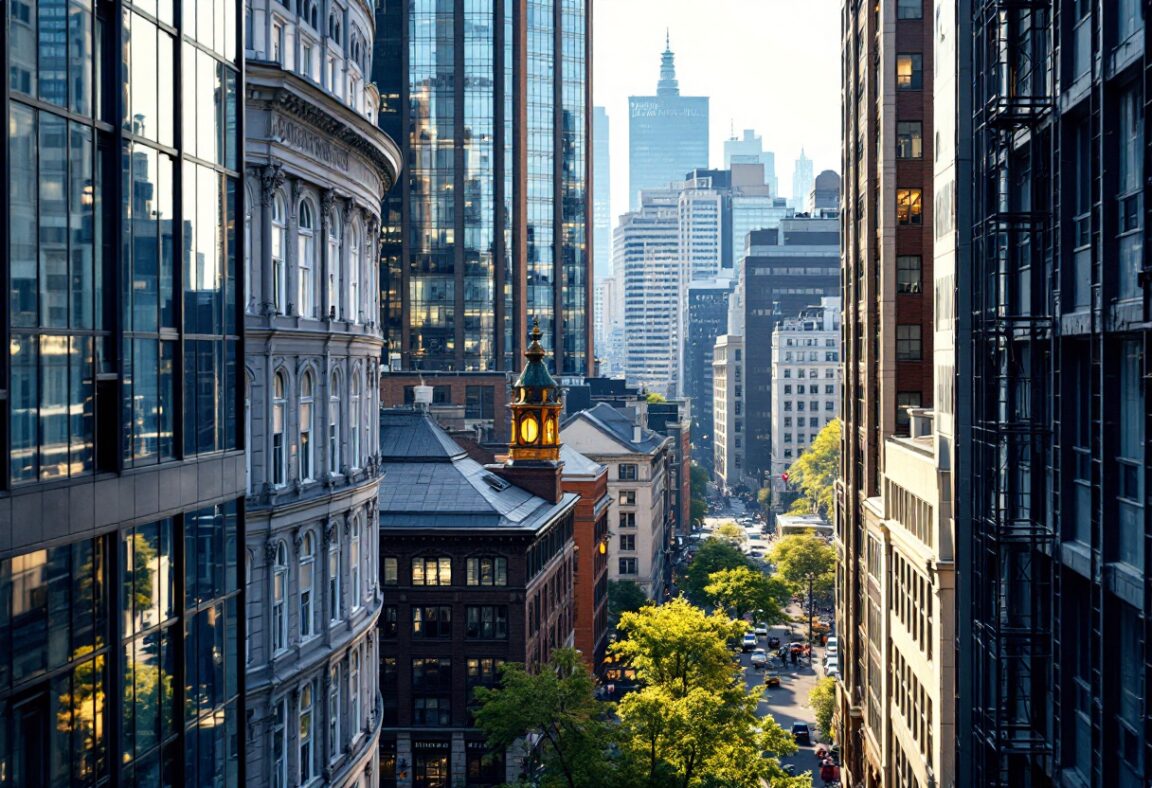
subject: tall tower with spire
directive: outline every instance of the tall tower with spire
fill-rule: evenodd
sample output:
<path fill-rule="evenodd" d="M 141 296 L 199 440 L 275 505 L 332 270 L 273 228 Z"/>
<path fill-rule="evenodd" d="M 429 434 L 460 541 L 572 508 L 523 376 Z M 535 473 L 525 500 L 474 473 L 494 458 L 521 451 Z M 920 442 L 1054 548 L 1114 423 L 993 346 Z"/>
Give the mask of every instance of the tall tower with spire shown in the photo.
<path fill-rule="evenodd" d="M 656 95 L 629 97 L 629 207 L 634 211 L 640 207 L 640 190 L 667 189 L 670 183 L 682 181 L 690 170 L 708 167 L 708 128 L 709 98 L 681 95 L 669 33 L 666 29 L 665 48 L 662 53 Z"/>

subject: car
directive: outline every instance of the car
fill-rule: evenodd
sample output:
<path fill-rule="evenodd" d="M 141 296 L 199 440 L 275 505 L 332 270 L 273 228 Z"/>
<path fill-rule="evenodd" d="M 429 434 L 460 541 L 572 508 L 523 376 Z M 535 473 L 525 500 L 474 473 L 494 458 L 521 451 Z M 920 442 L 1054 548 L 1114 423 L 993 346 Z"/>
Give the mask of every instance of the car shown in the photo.
<path fill-rule="evenodd" d="M 770 669 L 766 671 L 764 683 L 766 687 L 781 687 L 781 679 L 780 672 L 775 669 Z"/>
<path fill-rule="evenodd" d="M 825 666 L 825 676 L 832 678 L 840 678 L 841 674 L 837 666 L 835 665 Z"/>
<path fill-rule="evenodd" d="M 837 636 L 832 635 L 827 638 L 826 643 L 826 648 L 833 651 L 838 650 L 838 640 Z"/>
<path fill-rule="evenodd" d="M 774 635 L 770 635 L 767 640 L 767 644 L 769 648 L 777 649 L 781 646 L 781 641 L 779 637 Z"/>
<path fill-rule="evenodd" d="M 750 659 L 751 665 L 753 668 L 758 669 L 765 667 L 767 660 L 767 655 L 764 649 L 760 648 L 757 648 L 752 651 Z"/>
<path fill-rule="evenodd" d="M 762 558 L 764 554 L 759 550 L 753 549 L 748 552 L 748 556 L 752 558 Z"/>
<path fill-rule="evenodd" d="M 758 636 L 762 637 L 767 636 L 768 632 L 768 626 L 765 622 L 760 622 L 755 625 L 754 629 L 754 633 Z"/>
<path fill-rule="evenodd" d="M 827 645 L 825 653 L 826 658 L 834 658 L 838 657 L 838 647 L 834 644 L 832 645 Z"/>
<path fill-rule="evenodd" d="M 757 636 L 752 632 L 748 632 L 743 637 L 741 644 L 741 649 L 743 652 L 747 652 L 757 648 L 758 642 Z"/>
<path fill-rule="evenodd" d="M 794 722 L 791 727 L 791 732 L 795 743 L 799 745 L 807 746 L 811 744 L 811 732 L 807 723 L 801 722 Z"/>

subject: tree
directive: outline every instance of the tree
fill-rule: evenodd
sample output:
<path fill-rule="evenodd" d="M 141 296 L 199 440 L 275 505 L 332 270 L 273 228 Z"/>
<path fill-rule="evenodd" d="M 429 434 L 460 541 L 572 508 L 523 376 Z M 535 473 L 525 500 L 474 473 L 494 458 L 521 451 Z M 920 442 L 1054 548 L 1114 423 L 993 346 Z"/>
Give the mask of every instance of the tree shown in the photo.
<path fill-rule="evenodd" d="M 509 664 L 502 667 L 501 685 L 497 688 L 476 687 L 473 698 L 480 704 L 474 715 L 478 727 L 486 734 L 488 747 L 501 752 L 520 742 L 536 741 L 529 755 L 529 763 L 542 769 L 538 785 L 578 787 L 613 784 L 617 761 L 607 757 L 615 732 L 609 717 L 611 707 L 596 700 L 594 680 L 577 651 L 573 649 L 557 649 L 537 673 L 528 673 L 521 664 Z"/>
<path fill-rule="evenodd" d="M 742 634 L 744 625 L 718 612 L 709 615 L 679 598 L 663 606 L 650 606 L 623 616 L 620 628 L 626 637 L 610 646 L 613 657 L 634 667 L 644 688 L 627 696 L 617 709 L 621 724 L 622 745 L 636 776 L 649 785 L 755 787 L 779 768 L 773 757 L 797 750 L 790 737 L 770 718 L 758 719 L 756 713 L 760 689 L 745 693 L 738 669 L 731 657 L 727 641 Z"/>
<path fill-rule="evenodd" d="M 647 595 L 635 581 L 608 581 L 608 603 L 609 629 L 615 629 L 622 613 L 635 611 L 639 609 L 650 601 Z"/>
<path fill-rule="evenodd" d="M 712 535 L 738 544 L 746 539 L 746 534 L 745 530 L 733 522 L 730 521 L 719 524 L 714 530 Z"/>
<path fill-rule="evenodd" d="M 757 494 L 756 498 L 761 507 L 766 508 L 770 506 L 772 501 L 772 491 L 770 487 L 761 487 Z"/>
<path fill-rule="evenodd" d="M 788 470 L 789 484 L 800 491 L 802 496 L 792 507 L 792 513 L 816 513 L 826 518 L 830 517 L 833 507 L 835 481 L 840 471 L 841 421 L 833 419 L 825 425 L 807 451 L 794 461 Z"/>
<path fill-rule="evenodd" d="M 737 670 L 728 647 L 728 641 L 743 634 L 745 626 L 719 611 L 709 615 L 680 597 L 660 606 L 646 606 L 638 611 L 622 615 L 619 628 L 625 637 L 610 645 L 610 652 L 616 660 L 635 668 L 639 682 L 669 687 L 679 698 L 694 686 L 712 687 L 723 686 L 734 681 Z"/>
<path fill-rule="evenodd" d="M 690 479 L 691 497 L 702 500 L 707 498 L 707 486 L 709 479 L 707 470 L 698 464 L 692 463 L 690 467 Z"/>
<path fill-rule="evenodd" d="M 836 701 L 836 689 L 835 678 L 825 677 L 818 680 L 809 693 L 809 703 L 815 714 L 818 727 L 825 738 L 833 739 L 833 728 L 832 724 Z"/>
<path fill-rule="evenodd" d="M 696 498 L 692 498 L 690 502 L 690 515 L 692 524 L 697 526 L 702 524 L 708 512 L 707 501 Z"/>
<path fill-rule="evenodd" d="M 666 403 L 667 399 L 662 395 L 656 392 L 649 392 L 646 396 L 646 401 L 651 404 L 657 404 Z"/>
<path fill-rule="evenodd" d="M 730 611 L 739 620 L 747 613 L 760 611 L 757 620 L 770 624 L 784 623 L 787 619 L 781 604 L 786 601 L 791 592 L 784 584 L 760 571 L 744 566 L 713 572 L 704 590 L 712 602 L 719 608 Z"/>
<path fill-rule="evenodd" d="M 730 569 L 742 566 L 753 567 L 752 562 L 737 548 L 725 540 L 709 539 L 702 542 L 695 556 L 685 571 L 680 585 L 681 589 L 693 602 L 702 603 L 707 602 L 707 596 L 704 590 L 712 573 L 725 569 Z"/>
<path fill-rule="evenodd" d="M 825 542 L 818 537 L 810 535 L 791 535 L 780 538 L 772 547 L 770 553 L 770 560 L 775 565 L 777 574 L 792 585 L 795 591 L 807 591 L 809 580 L 813 580 L 813 585 L 822 589 L 833 585 L 836 559 L 835 551 Z"/>

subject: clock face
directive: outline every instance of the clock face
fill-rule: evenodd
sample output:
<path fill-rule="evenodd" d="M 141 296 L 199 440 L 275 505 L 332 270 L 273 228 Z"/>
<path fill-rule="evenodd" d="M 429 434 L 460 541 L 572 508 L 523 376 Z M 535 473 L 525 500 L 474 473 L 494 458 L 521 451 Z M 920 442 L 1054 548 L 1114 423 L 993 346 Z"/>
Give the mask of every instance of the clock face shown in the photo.
<path fill-rule="evenodd" d="M 522 442 L 527 443 L 534 443 L 539 433 L 539 425 L 535 417 L 529 415 L 522 418 L 520 424 L 520 437 Z"/>
<path fill-rule="evenodd" d="M 555 420 L 551 418 L 547 418 L 545 421 L 544 434 L 544 440 L 545 444 L 552 445 L 556 443 L 556 431 Z"/>

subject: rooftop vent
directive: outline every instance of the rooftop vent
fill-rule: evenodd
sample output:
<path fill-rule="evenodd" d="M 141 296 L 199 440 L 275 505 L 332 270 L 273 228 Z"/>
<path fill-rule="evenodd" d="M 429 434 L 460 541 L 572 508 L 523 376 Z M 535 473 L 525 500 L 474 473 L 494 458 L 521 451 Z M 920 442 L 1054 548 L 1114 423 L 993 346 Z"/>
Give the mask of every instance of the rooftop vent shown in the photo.
<path fill-rule="evenodd" d="M 420 385 L 414 386 L 413 389 L 414 403 L 417 409 L 423 410 L 427 410 L 432 403 L 433 395 L 433 387 L 425 384 L 421 381 Z"/>
<path fill-rule="evenodd" d="M 493 489 L 499 492 L 507 489 L 511 485 L 507 481 L 492 474 L 485 474 L 482 478 L 484 482 Z"/>

